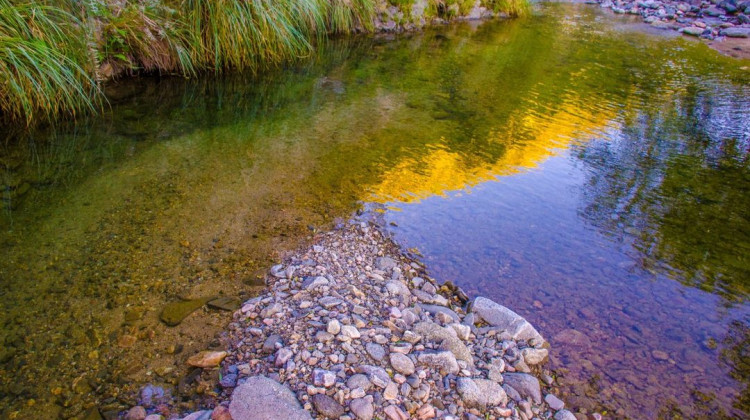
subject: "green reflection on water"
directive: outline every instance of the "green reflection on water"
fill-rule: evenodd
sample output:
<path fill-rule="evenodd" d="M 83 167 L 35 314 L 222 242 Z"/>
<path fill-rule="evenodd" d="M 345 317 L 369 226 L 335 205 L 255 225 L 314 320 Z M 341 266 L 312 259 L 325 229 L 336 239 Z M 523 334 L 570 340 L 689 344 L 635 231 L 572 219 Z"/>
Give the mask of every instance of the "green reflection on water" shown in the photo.
<path fill-rule="evenodd" d="M 180 297 L 250 294 L 256 277 L 268 264 L 338 218 L 347 218 L 361 201 L 415 201 L 535 167 L 559 149 L 587 142 L 605 131 L 637 117 L 635 110 L 656 99 L 686 95 L 686 81 L 706 77 L 731 85 L 747 86 L 749 77 L 737 62 L 720 57 L 702 45 L 679 39 L 660 39 L 628 31 L 611 32 L 594 9 L 553 4 L 529 19 L 457 26 L 391 40 L 367 38 L 333 42 L 308 64 L 261 77 L 235 76 L 221 79 L 140 81 L 110 88 L 112 110 L 108 115 L 68 128 L 4 144 L 0 156 L 4 210 L 0 242 L 5 256 L 0 264 L 3 348 L 0 391 L 4 416 L 36 401 L 34 412 L 73 415 L 94 402 L 112 408 L 133 403 L 130 392 L 142 381 L 173 383 L 184 373 L 182 359 L 210 344 L 228 316 L 204 310 L 173 330 L 156 320 L 161 306 Z M 681 258 L 691 258 L 693 233 L 666 229 L 660 232 L 665 249 L 654 255 L 679 268 Z M 681 202 L 676 186 L 716 176 L 709 167 L 705 175 L 685 182 L 678 172 L 691 172 L 697 161 L 671 164 L 659 193 Z M 722 274 L 722 293 L 746 293 L 746 285 Z M 702 273 L 722 273 L 728 263 L 719 257 L 705 259 Z M 681 220 L 691 207 L 672 206 L 673 212 L 659 213 Z M 596 188 L 605 203 L 623 188 Z M 175 343 L 185 345 L 184 353 L 172 357 L 166 350 Z M 730 208 L 748 201 L 741 193 L 725 202 Z M 683 255 L 669 258 L 673 244 L 684 244 Z M 697 282 L 708 289 L 716 277 L 703 276 Z M 746 158 L 735 171 L 747 180 Z M 125 336 L 138 338 L 131 347 Z"/>

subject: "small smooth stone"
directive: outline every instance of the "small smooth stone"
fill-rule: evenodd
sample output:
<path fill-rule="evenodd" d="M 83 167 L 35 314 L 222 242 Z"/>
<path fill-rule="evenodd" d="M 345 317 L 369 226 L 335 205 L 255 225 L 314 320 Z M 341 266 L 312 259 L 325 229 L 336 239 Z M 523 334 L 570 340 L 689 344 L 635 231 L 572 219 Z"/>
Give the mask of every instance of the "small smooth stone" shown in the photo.
<path fill-rule="evenodd" d="M 554 419 L 557 420 L 577 420 L 576 416 L 574 414 L 567 410 L 563 409 L 554 414 Z"/>
<path fill-rule="evenodd" d="M 349 325 L 343 325 L 341 328 L 340 334 L 351 339 L 357 339 L 361 337 L 361 335 L 359 331 L 358 331 L 356 327 Z"/>
<path fill-rule="evenodd" d="M 385 357 L 386 353 L 385 349 L 379 344 L 373 343 L 367 343 L 365 347 L 367 352 L 373 359 L 377 361 L 381 361 Z"/>
<path fill-rule="evenodd" d="M 556 411 L 560 410 L 564 408 L 564 402 L 559 399 L 559 398 L 552 394 L 547 394 L 544 399 L 547 404 L 548 404 L 550 408 Z"/>
<path fill-rule="evenodd" d="M 366 391 L 372 387 L 372 384 L 368 378 L 365 374 L 355 374 L 347 379 L 346 384 L 349 389 L 361 388 Z"/>
<path fill-rule="evenodd" d="M 333 335 L 335 335 L 339 333 L 341 329 L 341 325 L 339 321 L 335 319 L 333 319 L 328 322 L 327 327 L 327 332 Z"/>
<path fill-rule="evenodd" d="M 394 382 L 390 382 L 386 387 L 383 393 L 383 397 L 387 400 L 396 400 L 398 397 L 398 385 Z"/>
<path fill-rule="evenodd" d="M 196 367 L 205 368 L 209 368 L 218 366 L 222 360 L 229 354 L 225 351 L 202 351 L 197 354 L 190 357 L 187 361 L 188 365 Z"/>
<path fill-rule="evenodd" d="M 389 357 L 391 364 L 396 371 L 406 376 L 413 374 L 415 372 L 415 368 L 414 364 L 409 357 L 403 354 L 399 353 L 391 353 Z"/>
<path fill-rule="evenodd" d="M 316 394 L 311 397 L 312 403 L 318 413 L 326 417 L 333 419 L 337 419 L 345 414 L 345 408 L 333 398 L 325 394 Z"/>
<path fill-rule="evenodd" d="M 366 397 L 354 399 L 350 402 L 349 407 L 353 414 L 360 420 L 372 420 L 374 413 L 374 409 L 371 401 Z"/>

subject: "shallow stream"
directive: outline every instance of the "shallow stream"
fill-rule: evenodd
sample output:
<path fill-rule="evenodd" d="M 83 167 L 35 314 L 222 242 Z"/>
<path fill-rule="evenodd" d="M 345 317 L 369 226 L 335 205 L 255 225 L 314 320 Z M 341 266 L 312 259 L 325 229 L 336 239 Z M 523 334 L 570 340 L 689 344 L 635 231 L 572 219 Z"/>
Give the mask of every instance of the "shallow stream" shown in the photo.
<path fill-rule="evenodd" d="M 163 306 L 181 299 L 220 296 L 244 299 L 263 285 L 259 279 L 271 263 L 364 206 L 383 212 L 389 230 L 404 247 L 422 255 L 435 278 L 454 281 L 472 294 L 490 296 L 527 317 L 551 343 L 559 394 L 571 408 L 635 418 L 697 418 L 743 417 L 750 403 L 750 63 L 723 57 L 699 42 L 671 35 L 643 33 L 637 25 L 585 5 L 545 4 L 525 19 L 452 25 L 417 34 L 332 41 L 304 63 L 262 76 L 239 75 L 222 78 L 142 80 L 109 86 L 109 107 L 105 115 L 0 144 L 0 250 L 0 418 L 47 418 L 81 416 L 91 405 L 110 412 L 135 404 L 132 393 L 145 383 L 180 385 L 188 373 L 183 361 L 196 351 L 219 346 L 218 335 L 231 313 L 204 306 L 173 328 L 158 321 Z M 195 393 L 210 398 L 210 387 L 198 384 L 183 395 L 183 409 L 200 402 Z"/>

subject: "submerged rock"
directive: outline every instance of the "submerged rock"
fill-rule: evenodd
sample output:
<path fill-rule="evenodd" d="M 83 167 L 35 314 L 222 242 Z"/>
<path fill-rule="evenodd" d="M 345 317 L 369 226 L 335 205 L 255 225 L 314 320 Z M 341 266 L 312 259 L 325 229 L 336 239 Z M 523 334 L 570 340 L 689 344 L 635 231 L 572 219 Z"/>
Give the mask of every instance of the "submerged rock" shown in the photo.
<path fill-rule="evenodd" d="M 531 324 L 522 317 L 513 311 L 489 299 L 482 297 L 478 297 L 473 302 L 470 311 L 489 324 L 498 328 L 506 330 L 515 340 L 534 340 L 536 345 L 540 345 L 544 343 L 544 339 Z"/>
<path fill-rule="evenodd" d="M 200 299 L 188 300 L 169 303 L 163 309 L 160 315 L 160 319 L 169 326 L 175 326 L 180 324 L 185 318 L 196 310 L 200 308 L 214 298 L 202 298 Z"/>
<path fill-rule="evenodd" d="M 540 384 L 537 378 L 529 374 L 523 373 L 503 373 L 504 383 L 514 389 L 524 398 L 532 398 L 535 404 L 542 404 L 542 398 Z"/>

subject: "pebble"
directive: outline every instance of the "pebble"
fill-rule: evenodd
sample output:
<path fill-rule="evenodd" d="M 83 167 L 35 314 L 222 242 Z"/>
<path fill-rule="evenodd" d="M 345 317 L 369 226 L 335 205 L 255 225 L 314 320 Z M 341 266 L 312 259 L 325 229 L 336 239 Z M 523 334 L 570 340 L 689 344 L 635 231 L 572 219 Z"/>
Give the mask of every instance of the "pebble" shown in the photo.
<path fill-rule="evenodd" d="M 371 397 L 364 397 L 351 400 L 350 405 L 349 404 L 350 409 L 357 419 L 362 420 L 372 420 L 374 413 L 374 409 L 372 403 Z"/>
<path fill-rule="evenodd" d="M 335 335 L 336 335 L 340 332 L 341 328 L 341 326 L 338 320 L 334 319 L 333 319 L 328 322 L 326 331 L 330 334 Z"/>
<path fill-rule="evenodd" d="M 547 394 L 544 399 L 547 404 L 548 404 L 550 408 L 556 411 L 563 409 L 565 404 L 559 398 L 552 394 Z"/>
<path fill-rule="evenodd" d="M 391 353 L 389 357 L 390 362 L 394 370 L 406 376 L 410 375 L 415 372 L 415 366 L 411 359 L 407 356 L 403 354 L 399 353 Z"/>
<path fill-rule="evenodd" d="M 311 412 L 319 417 L 367 420 L 375 418 L 395 420 L 443 418 L 448 419 L 475 418 L 486 415 L 504 418 L 519 410 L 520 416 L 549 418 L 562 401 L 548 393 L 542 401 L 539 381 L 534 375 L 507 372 L 544 362 L 550 351 L 542 347 L 545 341 L 524 319 L 488 299 L 477 298 L 470 306 L 482 311 L 466 313 L 465 309 L 451 302 L 462 302 L 461 296 L 441 295 L 454 289 L 449 287 L 436 288 L 437 281 L 426 276 L 422 265 L 386 256 L 391 247 L 375 228 L 351 225 L 320 236 L 315 251 L 289 257 L 275 272 L 284 277 L 267 276 L 268 291 L 242 305 L 230 327 L 228 338 L 229 352 L 220 378 L 219 399 L 230 399 L 229 406 L 239 410 L 244 408 L 233 400 L 238 389 L 243 398 L 269 398 L 274 395 L 261 395 L 242 385 L 251 379 L 290 398 L 282 405 L 296 418 L 309 418 Z M 498 308 L 503 308 L 522 329 L 509 331 L 494 325 L 476 327 L 478 313 L 492 320 Z M 271 408 L 267 415 L 278 417 L 280 413 Z M 581 336 L 577 332 L 571 336 L 575 341 Z"/>
<path fill-rule="evenodd" d="M 385 356 L 386 352 L 382 345 L 375 343 L 367 343 L 365 347 L 368 354 L 372 358 L 377 361 L 381 361 Z"/>
<path fill-rule="evenodd" d="M 316 394 L 311 397 L 312 404 L 317 412 L 326 417 L 333 419 L 337 419 L 345 414 L 345 408 L 334 399 L 326 394 Z"/>

